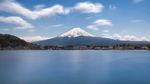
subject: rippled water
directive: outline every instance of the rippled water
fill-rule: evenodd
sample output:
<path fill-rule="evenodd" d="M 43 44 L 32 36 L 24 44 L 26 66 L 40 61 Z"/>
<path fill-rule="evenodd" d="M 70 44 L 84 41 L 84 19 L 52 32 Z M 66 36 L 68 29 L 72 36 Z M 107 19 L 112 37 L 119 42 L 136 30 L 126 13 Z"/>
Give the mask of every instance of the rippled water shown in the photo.
<path fill-rule="evenodd" d="M 0 84 L 150 84 L 150 51 L 112 51 L 114 50 L 102 51 L 103 50 L 98 51 L 90 50 L 74 51 L 68 50 L 70 51 L 65 50 L 51 51 L 46 51 L 34 50 L 32 51 L 0 51 Z"/>

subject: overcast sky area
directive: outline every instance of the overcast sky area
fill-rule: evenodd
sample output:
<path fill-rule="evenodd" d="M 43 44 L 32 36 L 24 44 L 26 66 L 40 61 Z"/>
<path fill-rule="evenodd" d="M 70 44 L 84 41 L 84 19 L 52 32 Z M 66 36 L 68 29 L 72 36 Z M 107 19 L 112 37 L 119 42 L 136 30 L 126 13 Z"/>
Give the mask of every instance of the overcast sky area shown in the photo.
<path fill-rule="evenodd" d="M 123 40 L 134 40 L 139 41 L 143 40 L 150 41 L 150 0 L 0 0 L 0 33 L 5 34 L 10 34 L 15 35 L 24 39 L 28 41 L 33 41 L 51 38 L 59 35 L 73 28 L 79 27 L 88 32 L 96 36 Z"/>

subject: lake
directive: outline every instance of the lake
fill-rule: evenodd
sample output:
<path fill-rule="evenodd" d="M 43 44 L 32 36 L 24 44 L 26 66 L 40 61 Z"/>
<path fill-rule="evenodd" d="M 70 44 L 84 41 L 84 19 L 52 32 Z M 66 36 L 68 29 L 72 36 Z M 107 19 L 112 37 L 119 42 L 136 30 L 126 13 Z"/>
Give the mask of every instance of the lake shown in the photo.
<path fill-rule="evenodd" d="M 13 51 L 0 51 L 0 84 L 150 84 L 150 51 L 142 50 L 110 50 L 80 50 L 58 50 L 54 51 L 42 50 L 15 50 Z"/>

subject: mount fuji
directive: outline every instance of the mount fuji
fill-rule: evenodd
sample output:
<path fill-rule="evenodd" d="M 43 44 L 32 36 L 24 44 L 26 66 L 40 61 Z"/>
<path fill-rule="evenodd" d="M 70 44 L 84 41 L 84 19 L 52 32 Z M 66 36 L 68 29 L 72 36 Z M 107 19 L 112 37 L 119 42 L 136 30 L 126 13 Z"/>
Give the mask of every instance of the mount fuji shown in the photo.
<path fill-rule="evenodd" d="M 57 45 L 63 46 L 67 46 L 71 45 L 75 46 L 90 45 L 103 45 L 101 46 L 106 45 L 111 46 L 115 45 L 124 44 L 139 45 L 146 44 L 150 44 L 149 42 L 141 41 L 124 41 L 112 39 L 107 38 L 97 37 L 87 32 L 80 28 L 74 28 L 69 31 L 64 33 L 59 36 L 49 39 L 35 42 L 32 43 L 35 43 L 39 45 L 48 46 L 59 46 Z"/>
<path fill-rule="evenodd" d="M 76 37 L 83 36 L 91 37 L 95 36 L 87 32 L 80 28 L 74 28 L 69 31 L 60 35 L 60 37 Z"/>

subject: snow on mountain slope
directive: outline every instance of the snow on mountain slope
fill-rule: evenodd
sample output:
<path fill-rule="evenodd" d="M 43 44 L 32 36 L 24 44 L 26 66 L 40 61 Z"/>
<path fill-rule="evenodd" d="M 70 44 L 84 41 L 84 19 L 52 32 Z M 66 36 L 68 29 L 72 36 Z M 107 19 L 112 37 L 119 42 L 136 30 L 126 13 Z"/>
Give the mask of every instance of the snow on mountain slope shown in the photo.
<path fill-rule="evenodd" d="M 60 37 L 72 37 L 85 36 L 93 37 L 94 35 L 91 34 L 87 32 L 80 28 L 75 28 L 71 29 L 71 30 L 60 35 Z"/>

